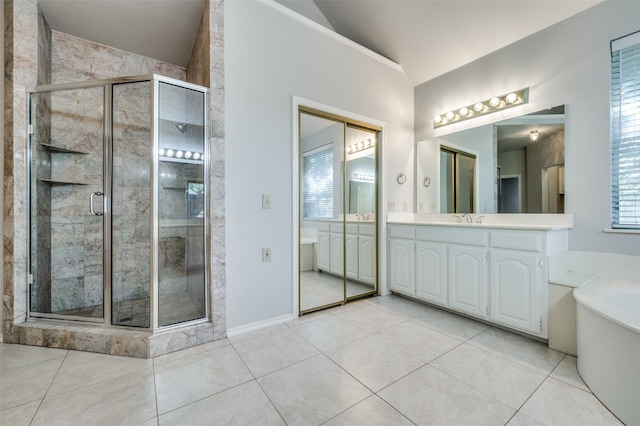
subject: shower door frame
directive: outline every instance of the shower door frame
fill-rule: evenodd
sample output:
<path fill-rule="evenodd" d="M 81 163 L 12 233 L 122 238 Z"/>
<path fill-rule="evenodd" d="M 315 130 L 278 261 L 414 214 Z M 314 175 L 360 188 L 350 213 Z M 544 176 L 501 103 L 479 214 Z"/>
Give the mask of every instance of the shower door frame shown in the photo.
<path fill-rule="evenodd" d="M 27 208 L 28 214 L 27 223 L 28 229 L 27 250 L 27 296 L 26 300 L 28 317 L 32 318 L 68 321 L 75 323 L 88 323 L 113 329 L 124 329 L 143 331 L 167 330 L 188 325 L 210 322 L 212 317 L 210 303 L 210 239 L 208 198 L 205 198 L 203 227 L 204 241 L 204 317 L 159 327 L 158 322 L 159 296 L 158 288 L 159 282 L 158 258 L 159 236 L 158 202 L 159 194 L 159 145 L 158 118 L 159 108 L 158 91 L 160 82 L 203 93 L 203 138 L 203 173 L 206 195 L 210 191 L 209 178 L 210 151 L 207 141 L 208 133 L 208 100 L 209 90 L 202 86 L 176 79 L 155 74 L 142 75 L 80 82 L 40 85 L 27 90 L 27 141 L 27 179 L 28 185 Z M 31 287 L 33 283 L 32 266 L 32 171 L 33 167 L 32 148 L 33 127 L 32 108 L 32 95 L 41 93 L 90 88 L 103 86 L 103 215 L 103 318 L 98 318 L 50 313 L 33 312 L 31 306 Z M 149 289 L 150 307 L 150 327 L 137 327 L 112 324 L 112 221 L 113 135 L 113 86 L 120 84 L 149 82 L 151 86 L 150 106 L 150 132 L 152 141 L 151 172 L 151 229 L 150 284 Z"/>

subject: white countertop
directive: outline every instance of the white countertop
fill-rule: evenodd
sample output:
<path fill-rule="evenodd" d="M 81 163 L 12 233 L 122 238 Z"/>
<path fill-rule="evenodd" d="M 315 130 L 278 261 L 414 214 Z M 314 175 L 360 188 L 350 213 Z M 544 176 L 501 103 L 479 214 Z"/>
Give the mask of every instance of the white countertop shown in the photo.
<path fill-rule="evenodd" d="M 459 227 L 462 228 L 491 228 L 535 230 L 558 230 L 569 229 L 573 227 L 573 214 L 470 214 L 473 221 L 472 223 L 464 222 L 458 222 L 458 219 L 452 214 L 420 214 L 398 213 L 387 213 L 387 224 L 394 224 Z M 482 223 L 477 223 L 479 217 Z"/>

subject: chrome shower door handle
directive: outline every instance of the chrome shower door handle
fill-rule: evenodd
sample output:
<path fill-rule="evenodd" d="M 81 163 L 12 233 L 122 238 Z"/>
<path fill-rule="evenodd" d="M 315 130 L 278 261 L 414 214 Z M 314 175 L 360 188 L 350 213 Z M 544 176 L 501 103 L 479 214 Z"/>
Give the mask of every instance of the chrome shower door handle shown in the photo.
<path fill-rule="evenodd" d="M 93 202 L 95 196 L 101 196 L 105 195 L 103 193 L 98 191 L 99 192 L 93 192 L 90 197 L 90 213 L 97 216 L 101 216 L 105 213 L 101 212 L 98 212 L 94 211 Z"/>

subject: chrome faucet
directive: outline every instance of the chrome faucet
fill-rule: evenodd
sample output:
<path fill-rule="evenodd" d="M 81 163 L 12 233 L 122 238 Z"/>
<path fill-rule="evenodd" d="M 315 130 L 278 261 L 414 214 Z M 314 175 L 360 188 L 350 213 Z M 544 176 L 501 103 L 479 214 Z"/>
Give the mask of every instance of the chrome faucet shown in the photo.
<path fill-rule="evenodd" d="M 476 217 L 476 223 L 481 224 L 482 222 L 482 218 L 486 217 L 484 216 L 486 215 L 481 215 Z"/>
<path fill-rule="evenodd" d="M 473 216 L 472 218 L 471 214 L 466 214 L 466 222 L 469 223 L 473 223 Z"/>
<path fill-rule="evenodd" d="M 465 219 L 466 214 L 462 213 L 464 214 L 453 214 L 453 216 L 457 218 L 457 223 L 462 223 L 463 219 L 464 217 Z"/>

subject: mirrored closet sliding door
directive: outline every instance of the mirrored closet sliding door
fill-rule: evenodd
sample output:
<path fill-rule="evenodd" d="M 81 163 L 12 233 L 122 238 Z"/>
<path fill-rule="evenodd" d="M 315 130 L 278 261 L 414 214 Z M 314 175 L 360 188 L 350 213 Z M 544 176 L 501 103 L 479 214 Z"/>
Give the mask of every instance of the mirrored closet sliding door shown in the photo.
<path fill-rule="evenodd" d="M 377 293 L 377 159 L 378 135 L 380 128 L 307 108 L 299 107 L 299 189 L 299 313 L 302 314 L 346 303 L 350 300 Z"/>

